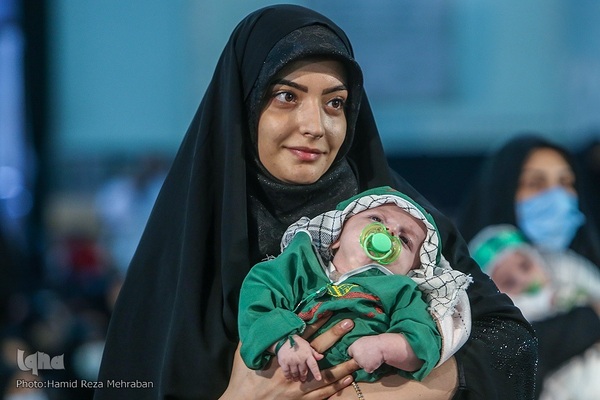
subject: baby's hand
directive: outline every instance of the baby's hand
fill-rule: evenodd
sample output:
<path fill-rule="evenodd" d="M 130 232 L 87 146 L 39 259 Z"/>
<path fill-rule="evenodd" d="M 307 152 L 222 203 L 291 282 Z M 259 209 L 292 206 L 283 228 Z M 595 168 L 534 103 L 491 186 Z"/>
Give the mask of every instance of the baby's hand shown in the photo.
<path fill-rule="evenodd" d="M 289 380 L 305 382 L 309 371 L 310 371 L 315 379 L 321 381 L 321 376 L 317 362 L 322 359 L 324 356 L 314 350 L 306 340 L 297 335 L 293 335 L 293 339 L 295 343 L 292 347 L 289 340 L 282 345 L 277 353 L 278 361 L 284 374 L 285 378 Z"/>
<path fill-rule="evenodd" d="M 355 360 L 357 364 L 367 372 L 371 373 L 384 363 L 401 370 L 408 371 L 415 371 L 423 366 L 424 361 L 418 358 L 410 345 L 404 336 L 399 333 L 384 333 L 382 334 L 362 337 L 356 340 L 348 349 L 348 354 Z"/>
<path fill-rule="evenodd" d="M 372 373 L 383 364 L 385 360 L 383 352 L 380 348 L 380 344 L 379 335 L 375 335 L 373 336 L 365 336 L 358 339 L 347 348 L 348 355 L 353 358 L 360 367 L 368 373 Z"/>

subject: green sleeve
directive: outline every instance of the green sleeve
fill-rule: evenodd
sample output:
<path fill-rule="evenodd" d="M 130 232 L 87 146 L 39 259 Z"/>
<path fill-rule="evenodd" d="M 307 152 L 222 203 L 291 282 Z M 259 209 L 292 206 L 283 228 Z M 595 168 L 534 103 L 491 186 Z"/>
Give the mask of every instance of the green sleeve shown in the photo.
<path fill-rule="evenodd" d="M 261 313 L 262 315 L 251 324 L 248 330 L 246 338 L 242 339 L 241 356 L 248 367 L 252 369 L 261 369 L 270 359 L 272 355 L 266 351 L 272 344 L 277 342 L 291 334 L 296 333 L 301 333 L 304 329 L 305 324 L 297 315 L 290 311 L 278 308 L 265 313 Z"/>
<path fill-rule="evenodd" d="M 294 333 L 300 333 L 304 330 L 305 324 L 293 311 L 295 307 L 300 301 L 306 287 L 315 284 L 315 272 L 307 267 L 307 261 L 314 261 L 309 257 L 314 257 L 310 240 L 304 235 L 298 234 L 296 238 L 278 258 L 260 263 L 253 267 L 243 282 L 240 295 L 240 305 L 238 319 L 238 325 L 241 344 L 241 356 L 248 367 L 254 369 L 260 369 L 268 362 L 271 356 L 265 351 L 273 344 L 278 342 L 283 338 Z"/>

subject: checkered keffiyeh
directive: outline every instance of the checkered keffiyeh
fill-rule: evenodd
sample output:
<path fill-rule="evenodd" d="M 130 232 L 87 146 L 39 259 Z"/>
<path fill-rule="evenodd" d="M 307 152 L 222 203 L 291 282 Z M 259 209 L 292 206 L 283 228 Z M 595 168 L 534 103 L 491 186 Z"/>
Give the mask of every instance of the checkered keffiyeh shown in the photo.
<path fill-rule="evenodd" d="M 336 210 L 332 210 L 319 215 L 314 218 L 303 217 L 287 229 L 283 236 L 281 243 L 281 250 L 285 248 L 299 231 L 305 231 L 309 233 L 315 247 L 325 264 L 329 263 L 333 257 L 330 247 L 340 236 L 345 221 L 352 216 L 363 211 L 385 204 L 395 204 L 403 210 L 424 223 L 426 227 L 426 237 L 420 251 L 421 267 L 410 271 L 407 275 L 413 279 L 425 295 L 432 315 L 440 319 L 454 311 L 460 292 L 466 290 L 471 281 L 471 277 L 459 271 L 453 270 L 441 254 L 440 238 L 431 216 L 411 199 L 403 194 L 388 187 L 373 189 L 351 199 L 348 203 L 342 201 Z"/>

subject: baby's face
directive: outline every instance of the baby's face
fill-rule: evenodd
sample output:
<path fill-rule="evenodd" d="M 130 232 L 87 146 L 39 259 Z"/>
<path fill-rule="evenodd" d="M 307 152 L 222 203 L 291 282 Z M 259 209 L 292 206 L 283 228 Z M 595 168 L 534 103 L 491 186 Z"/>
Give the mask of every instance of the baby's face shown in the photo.
<path fill-rule="evenodd" d="M 345 223 L 341 234 L 337 241 L 331 246 L 335 253 L 333 262 L 339 272 L 344 273 L 374 262 L 370 259 L 361 246 L 359 238 L 363 229 L 368 225 L 374 222 L 379 222 L 386 226 L 389 232 L 400 239 L 402 247 L 399 257 L 392 263 L 385 265 L 393 274 L 404 275 L 410 270 L 420 266 L 419 252 L 426 236 L 426 228 L 423 222 L 404 211 L 394 204 L 386 204 L 381 206 L 361 212 L 349 218 Z"/>
<path fill-rule="evenodd" d="M 519 295 L 524 293 L 534 285 L 545 285 L 548 280 L 546 272 L 536 259 L 529 254 L 521 251 L 513 251 L 502 256 L 492 271 L 491 278 L 496 284 L 500 291 L 509 295 Z"/>

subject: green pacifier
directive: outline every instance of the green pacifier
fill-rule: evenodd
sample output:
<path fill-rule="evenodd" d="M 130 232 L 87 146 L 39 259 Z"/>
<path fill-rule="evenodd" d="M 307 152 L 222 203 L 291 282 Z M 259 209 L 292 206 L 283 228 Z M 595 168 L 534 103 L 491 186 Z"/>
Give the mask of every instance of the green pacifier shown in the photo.
<path fill-rule="evenodd" d="M 535 281 L 525 288 L 525 293 L 532 295 L 536 294 L 542 290 L 544 285 L 543 284 L 543 283 L 539 281 Z"/>
<path fill-rule="evenodd" d="M 375 222 L 366 226 L 363 230 L 360 236 L 360 244 L 368 256 L 373 260 L 384 265 L 389 264 L 396 260 L 399 256 L 401 251 L 401 245 L 399 239 L 391 234 L 382 223 Z"/>

